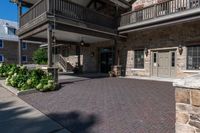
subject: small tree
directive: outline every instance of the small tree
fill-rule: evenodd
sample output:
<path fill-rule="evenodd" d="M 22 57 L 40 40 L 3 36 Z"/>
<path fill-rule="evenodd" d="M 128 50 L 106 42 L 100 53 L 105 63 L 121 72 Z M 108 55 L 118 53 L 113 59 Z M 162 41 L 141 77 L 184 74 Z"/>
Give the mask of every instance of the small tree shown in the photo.
<path fill-rule="evenodd" d="M 39 64 L 47 64 L 48 57 L 47 56 L 47 50 L 40 48 L 34 52 L 33 55 L 33 59 L 34 63 Z"/>

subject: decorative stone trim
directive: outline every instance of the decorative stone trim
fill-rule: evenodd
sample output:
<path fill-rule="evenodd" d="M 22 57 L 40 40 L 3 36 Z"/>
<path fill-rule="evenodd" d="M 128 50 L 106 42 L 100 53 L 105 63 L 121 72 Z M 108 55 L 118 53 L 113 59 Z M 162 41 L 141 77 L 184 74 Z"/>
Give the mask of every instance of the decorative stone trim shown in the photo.
<path fill-rule="evenodd" d="M 181 80 L 177 80 L 174 82 L 174 86 L 176 86 L 175 92 L 176 106 L 176 133 L 199 133 L 200 131 L 200 84 L 197 83 L 200 82 L 199 77 L 200 75 L 196 76 L 191 77 L 182 79 Z"/>

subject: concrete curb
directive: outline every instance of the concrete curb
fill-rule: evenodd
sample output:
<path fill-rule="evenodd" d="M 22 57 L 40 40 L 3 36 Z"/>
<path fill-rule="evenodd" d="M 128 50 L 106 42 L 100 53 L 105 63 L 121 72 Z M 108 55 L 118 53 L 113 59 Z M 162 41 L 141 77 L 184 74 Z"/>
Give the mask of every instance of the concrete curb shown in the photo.
<path fill-rule="evenodd" d="M 0 80 L 0 83 L 2 86 L 3 87 L 9 91 L 17 96 L 24 95 L 28 94 L 37 93 L 38 91 L 34 89 L 31 89 L 23 91 L 19 91 L 15 88 L 11 86 L 7 86 L 5 83 L 5 80 Z"/>

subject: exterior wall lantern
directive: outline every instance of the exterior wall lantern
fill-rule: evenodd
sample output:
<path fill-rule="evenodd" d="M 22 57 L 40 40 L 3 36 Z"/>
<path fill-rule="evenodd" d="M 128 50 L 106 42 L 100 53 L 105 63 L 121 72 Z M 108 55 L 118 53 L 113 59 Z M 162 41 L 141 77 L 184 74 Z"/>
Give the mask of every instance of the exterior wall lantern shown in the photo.
<path fill-rule="evenodd" d="M 149 54 L 148 50 L 147 46 L 144 50 L 146 56 L 148 56 L 148 52 Z"/>
<path fill-rule="evenodd" d="M 183 52 L 183 48 L 182 45 L 179 45 L 178 47 L 178 51 L 181 56 Z"/>

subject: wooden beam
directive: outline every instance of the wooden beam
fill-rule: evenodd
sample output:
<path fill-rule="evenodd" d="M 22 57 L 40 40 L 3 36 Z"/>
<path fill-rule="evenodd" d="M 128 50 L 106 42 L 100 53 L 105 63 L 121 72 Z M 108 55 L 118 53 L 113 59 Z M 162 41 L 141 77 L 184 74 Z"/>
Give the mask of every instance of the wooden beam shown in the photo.
<path fill-rule="evenodd" d="M 33 41 L 40 42 L 47 43 L 47 39 L 45 38 L 31 37 L 24 39 L 27 41 Z M 59 44 L 66 44 L 77 45 L 80 43 L 78 42 L 67 41 L 61 40 L 56 40 L 56 43 Z"/>
<path fill-rule="evenodd" d="M 129 3 L 132 5 L 136 0 L 131 0 Z"/>
<path fill-rule="evenodd" d="M 47 34 L 48 46 L 48 67 L 52 67 L 53 63 L 52 52 L 52 42 L 53 44 L 52 39 L 52 27 L 53 26 L 49 25 L 47 30 Z"/>
<path fill-rule="evenodd" d="M 130 7 L 131 7 L 131 4 L 125 0 L 117 0 Z"/>
<path fill-rule="evenodd" d="M 99 30 L 95 30 L 93 29 L 80 27 L 78 26 L 68 25 L 60 23 L 56 23 L 56 30 L 66 31 L 74 33 L 78 33 L 80 34 L 93 36 L 107 39 L 112 39 L 116 38 L 120 40 L 126 39 L 126 37 L 118 35 L 117 33 L 112 33 L 104 32 Z"/>
<path fill-rule="evenodd" d="M 24 39 L 32 36 L 36 34 L 40 33 L 44 31 L 48 28 L 48 24 L 45 24 L 45 25 L 38 27 L 32 30 L 31 31 L 19 36 L 19 39 Z"/>
<path fill-rule="evenodd" d="M 98 3 L 102 3 L 104 6 L 105 7 L 107 5 L 114 7 L 116 6 L 114 3 L 108 0 L 97 0 Z M 124 8 L 120 6 L 119 9 L 123 11 L 125 11 L 125 9 Z"/>
<path fill-rule="evenodd" d="M 85 7 L 90 8 L 90 6 L 97 0 L 90 0 L 90 1 L 87 5 L 87 6 Z"/>

